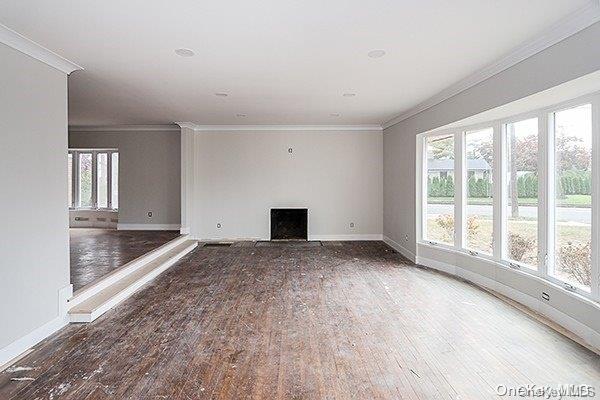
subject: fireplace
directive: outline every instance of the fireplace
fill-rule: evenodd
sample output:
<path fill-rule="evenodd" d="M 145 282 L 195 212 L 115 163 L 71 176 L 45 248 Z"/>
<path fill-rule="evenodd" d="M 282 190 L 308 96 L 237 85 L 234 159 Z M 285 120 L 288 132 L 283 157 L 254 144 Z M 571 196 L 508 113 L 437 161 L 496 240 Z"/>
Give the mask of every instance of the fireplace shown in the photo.
<path fill-rule="evenodd" d="M 272 208 L 270 211 L 271 233 L 271 240 L 308 240 L 308 209 L 304 208 Z"/>

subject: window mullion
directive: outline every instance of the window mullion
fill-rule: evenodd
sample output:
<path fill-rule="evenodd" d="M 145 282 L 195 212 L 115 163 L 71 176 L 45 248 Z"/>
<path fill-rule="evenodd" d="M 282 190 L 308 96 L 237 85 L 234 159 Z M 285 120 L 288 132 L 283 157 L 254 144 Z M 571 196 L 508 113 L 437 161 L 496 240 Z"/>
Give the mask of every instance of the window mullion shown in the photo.
<path fill-rule="evenodd" d="M 454 134 L 454 143 L 455 157 L 454 164 L 455 196 L 454 200 L 455 204 L 454 210 L 455 214 L 454 218 L 455 222 L 455 236 L 454 244 L 456 248 L 461 249 L 466 247 L 465 221 L 466 209 L 465 211 L 466 201 L 466 194 L 465 185 L 466 181 L 465 176 L 466 172 L 465 163 L 466 154 L 465 147 L 465 133 L 461 131 Z"/>
<path fill-rule="evenodd" d="M 95 151 L 93 152 L 92 153 L 92 169 L 91 173 L 92 179 L 92 200 L 91 204 L 92 208 L 96 209 L 98 206 L 97 189 L 97 157 L 98 153 Z"/>
<path fill-rule="evenodd" d="M 505 235 L 506 230 L 505 211 L 505 198 L 504 194 L 505 190 L 506 162 L 505 139 L 504 129 L 502 124 L 498 124 L 494 126 L 493 143 L 493 229 L 493 256 L 496 260 L 500 260 L 504 258 L 504 249 L 506 248 Z"/>
<path fill-rule="evenodd" d="M 549 153 L 554 151 L 553 142 L 550 137 L 552 131 L 549 125 L 550 121 L 547 112 L 542 112 L 537 116 L 538 120 L 538 209 L 538 271 L 541 276 L 548 276 L 548 264 L 550 260 L 549 250 L 552 246 L 550 242 L 552 236 L 548 234 L 554 229 L 549 227 L 553 222 L 553 218 L 550 218 L 550 214 L 554 212 L 553 204 L 551 205 L 549 199 L 553 199 L 553 186 L 548 181 L 553 178 L 551 171 L 550 163 L 553 159 L 553 155 Z"/>
<path fill-rule="evenodd" d="M 74 164 L 75 164 L 73 177 L 74 181 L 74 197 L 73 195 L 74 208 L 78 208 L 81 206 L 80 201 L 80 185 L 79 181 L 80 173 L 80 165 L 79 167 L 80 159 L 80 154 L 77 150 L 73 152 L 74 160 Z"/>
<path fill-rule="evenodd" d="M 592 195 L 592 225 L 591 230 L 592 238 L 591 242 L 593 245 L 591 251 L 591 297 L 600 301 L 600 255 L 598 251 L 598 243 L 600 243 L 600 147 L 600 143 L 597 139 L 600 134 L 600 96 L 596 96 L 592 102 Z"/>
<path fill-rule="evenodd" d="M 107 207 L 108 209 L 112 209 L 112 152 L 107 152 L 107 203 Z"/>
<path fill-rule="evenodd" d="M 417 228 L 419 231 L 416 237 L 421 240 L 425 240 L 427 236 L 427 224 L 426 207 L 428 189 L 427 180 L 427 154 L 426 137 L 422 137 L 417 142 L 417 182 L 420 182 L 419 187 L 417 189 L 420 201 L 419 202 L 417 212 L 419 213 L 420 219 L 417 224 Z"/>
<path fill-rule="evenodd" d="M 544 113 L 539 116 L 539 153 L 538 157 L 539 171 L 539 176 L 538 180 L 539 184 L 538 214 L 539 222 L 538 238 L 539 246 L 539 271 L 542 276 L 548 276 L 553 267 L 555 260 L 554 238 L 555 220 L 555 194 L 554 160 L 555 156 L 554 135 L 554 113 Z"/>

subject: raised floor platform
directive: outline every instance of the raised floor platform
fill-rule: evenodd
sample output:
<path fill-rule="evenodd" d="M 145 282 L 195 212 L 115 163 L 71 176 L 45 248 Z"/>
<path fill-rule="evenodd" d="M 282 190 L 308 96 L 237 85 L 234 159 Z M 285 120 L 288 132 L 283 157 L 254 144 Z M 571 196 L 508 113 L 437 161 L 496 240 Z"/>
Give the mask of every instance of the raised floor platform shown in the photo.
<path fill-rule="evenodd" d="M 78 228 L 71 228 L 70 233 L 70 278 L 75 292 L 87 285 L 92 283 L 116 269 L 152 250 L 174 239 L 181 234 L 177 231 L 120 231 L 108 229 Z"/>

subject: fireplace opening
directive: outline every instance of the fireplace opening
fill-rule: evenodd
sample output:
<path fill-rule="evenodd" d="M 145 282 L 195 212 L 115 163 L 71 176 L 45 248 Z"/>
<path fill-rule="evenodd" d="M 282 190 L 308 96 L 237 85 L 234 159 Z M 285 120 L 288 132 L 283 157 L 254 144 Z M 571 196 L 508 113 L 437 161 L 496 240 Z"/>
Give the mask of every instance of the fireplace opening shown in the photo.
<path fill-rule="evenodd" d="M 276 208 L 270 210 L 271 216 L 271 240 L 308 240 L 308 209 L 296 208 L 292 209 L 288 208 Z"/>

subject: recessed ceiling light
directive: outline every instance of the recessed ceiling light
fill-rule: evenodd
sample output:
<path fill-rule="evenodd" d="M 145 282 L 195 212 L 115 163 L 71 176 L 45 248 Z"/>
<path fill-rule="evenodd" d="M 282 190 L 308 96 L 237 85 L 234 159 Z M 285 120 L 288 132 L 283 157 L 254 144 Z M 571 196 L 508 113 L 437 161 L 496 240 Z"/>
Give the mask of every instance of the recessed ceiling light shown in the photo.
<path fill-rule="evenodd" d="M 215 96 L 222 97 L 227 97 L 228 95 L 227 93 L 219 92 L 220 93 L 215 93 Z"/>
<path fill-rule="evenodd" d="M 191 57 L 195 55 L 194 51 L 190 49 L 184 48 L 179 48 L 175 50 L 175 52 L 178 56 L 185 57 Z"/>
<path fill-rule="evenodd" d="M 354 97 L 357 95 L 354 93 L 345 93 L 344 92 L 343 97 Z"/>
<path fill-rule="evenodd" d="M 237 117 L 241 117 L 242 118 L 247 116 L 247 114 L 240 113 L 236 114 Z"/>
<path fill-rule="evenodd" d="M 373 50 L 368 53 L 368 56 L 371 58 L 380 58 L 387 54 L 386 53 L 385 50 L 377 49 L 378 50 Z"/>
<path fill-rule="evenodd" d="M 341 115 L 338 113 L 331 113 L 330 116 L 334 117 L 338 117 Z"/>

